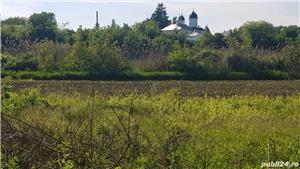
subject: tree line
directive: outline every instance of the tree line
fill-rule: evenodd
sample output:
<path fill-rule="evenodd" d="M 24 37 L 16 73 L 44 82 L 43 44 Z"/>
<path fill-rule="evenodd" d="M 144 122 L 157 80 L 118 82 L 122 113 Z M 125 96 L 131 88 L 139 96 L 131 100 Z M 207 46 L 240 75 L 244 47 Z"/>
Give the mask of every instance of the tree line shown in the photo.
<path fill-rule="evenodd" d="M 247 22 L 240 27 L 230 30 L 226 33 L 210 33 L 208 26 L 198 42 L 187 41 L 185 32 L 180 31 L 173 34 L 164 34 L 160 30 L 177 19 L 170 20 L 164 5 L 160 2 L 151 17 L 131 26 L 127 24 L 119 25 L 113 19 L 110 25 L 91 29 L 80 27 L 76 30 L 68 29 L 58 25 L 54 13 L 45 12 L 32 14 L 29 18 L 17 17 L 12 17 L 2 21 L 2 57 L 1 62 L 3 71 L 42 71 L 46 72 L 61 71 L 81 71 L 105 73 L 132 71 L 156 72 L 163 71 L 176 71 L 188 74 L 196 79 L 201 79 L 207 77 L 224 77 L 231 75 L 240 77 L 245 76 L 253 78 L 260 77 L 268 79 L 277 78 L 300 78 L 300 27 L 295 25 L 287 26 L 276 26 L 264 21 L 255 21 Z"/>

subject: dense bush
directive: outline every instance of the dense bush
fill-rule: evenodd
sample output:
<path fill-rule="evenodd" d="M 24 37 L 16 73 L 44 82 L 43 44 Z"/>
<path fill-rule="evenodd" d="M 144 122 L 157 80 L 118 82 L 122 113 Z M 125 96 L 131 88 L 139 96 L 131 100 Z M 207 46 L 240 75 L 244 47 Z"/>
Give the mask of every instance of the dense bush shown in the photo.
<path fill-rule="evenodd" d="M 30 54 L 25 54 L 18 57 L 20 58 L 17 58 L 6 52 L 7 53 L 2 53 L 1 60 L 1 66 L 3 70 L 10 70 L 19 71 L 30 70 L 34 71 L 38 70 L 38 62 L 36 57 Z"/>
<path fill-rule="evenodd" d="M 205 32 L 200 38 L 199 42 L 199 46 L 203 48 L 213 48 L 217 49 L 228 48 L 228 45 L 226 41 L 225 36 L 220 33 L 215 33 L 217 34 L 213 35 L 209 32 Z"/>
<path fill-rule="evenodd" d="M 225 58 L 223 54 L 219 51 L 213 50 L 201 50 L 195 57 L 198 62 L 201 61 L 204 69 L 207 73 L 214 74 L 218 74 L 223 72 L 223 73 L 228 71 L 227 65 L 224 58 Z"/>
<path fill-rule="evenodd" d="M 172 52 L 171 51 L 168 57 L 172 69 L 184 72 L 191 73 L 198 73 L 202 71 L 204 71 L 202 61 L 197 58 L 194 56 L 195 54 L 192 50 L 187 47 L 182 47 L 177 44 Z"/>
<path fill-rule="evenodd" d="M 192 80 L 192 78 L 186 74 L 180 72 L 172 71 L 148 72 L 136 71 L 114 72 L 102 72 L 96 71 L 98 72 L 82 71 L 65 71 L 53 72 L 33 71 L 2 71 L 1 76 L 3 78 L 7 78 L 9 77 L 15 79 L 23 79 L 46 80 L 175 80 L 188 79 Z"/>
<path fill-rule="evenodd" d="M 124 70 L 126 67 L 124 60 L 121 55 L 121 51 L 116 47 L 113 45 L 109 45 L 100 41 L 97 41 L 92 43 L 87 46 L 87 45 L 76 42 L 73 46 L 70 52 L 64 59 L 64 65 L 67 70 L 80 71 L 103 72 L 103 73 L 112 72 L 118 72 Z"/>
<path fill-rule="evenodd" d="M 291 76 L 291 78 L 300 78 L 300 43 L 300 38 L 298 38 L 298 40 L 294 42 L 290 42 L 285 48 L 284 50 L 285 52 L 284 62 L 285 68 L 289 73 Z"/>

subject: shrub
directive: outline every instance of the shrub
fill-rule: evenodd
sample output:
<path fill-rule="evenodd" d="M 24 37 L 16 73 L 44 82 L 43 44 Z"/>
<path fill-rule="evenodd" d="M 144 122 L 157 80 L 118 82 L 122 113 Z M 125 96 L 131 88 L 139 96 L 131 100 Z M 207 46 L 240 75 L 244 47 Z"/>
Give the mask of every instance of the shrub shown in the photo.
<path fill-rule="evenodd" d="M 300 78 L 300 46 L 300 38 L 297 39 L 299 40 L 292 42 L 290 42 L 284 49 L 284 56 L 285 54 L 284 61 L 285 69 L 288 71 L 291 78 Z"/>
<path fill-rule="evenodd" d="M 38 63 L 39 70 L 46 71 L 62 70 L 63 61 L 66 54 L 70 52 L 70 46 L 67 44 L 59 44 L 55 43 L 52 41 L 42 40 L 42 41 L 36 44 L 33 49 L 34 50 L 33 55 L 36 55 Z"/>
<path fill-rule="evenodd" d="M 225 61 L 224 62 L 224 57 L 221 53 L 221 52 L 214 50 L 205 49 L 203 50 L 202 50 L 196 55 L 194 60 L 197 62 L 200 62 L 203 67 L 205 70 L 207 72 L 211 74 L 218 74 L 222 72 L 226 72 L 227 70 L 227 65 Z"/>
<path fill-rule="evenodd" d="M 255 51 L 247 49 L 236 49 L 238 50 L 230 51 L 227 55 L 227 62 L 230 70 L 235 71 L 247 72 L 255 77 L 255 76 L 259 76 L 262 72 L 267 70 L 266 66 L 268 63 L 268 61 L 265 61 L 260 58 L 258 57 L 260 56 L 256 56 Z"/>
<path fill-rule="evenodd" d="M 36 57 L 32 56 L 34 55 L 27 54 L 21 55 L 17 57 L 18 56 L 13 56 L 6 52 L 2 54 L 1 61 L 1 69 L 4 70 L 13 70 L 17 71 L 22 70 L 34 70 L 32 71 L 38 70 L 38 63 Z"/>
<path fill-rule="evenodd" d="M 16 70 L 17 68 L 17 59 L 8 53 L 1 53 L 1 69 L 6 70 Z"/>
<path fill-rule="evenodd" d="M 171 69 L 179 71 L 186 72 L 192 74 L 196 74 L 204 71 L 203 64 L 204 63 L 200 61 L 202 60 L 196 60 L 195 56 L 194 58 L 194 54 L 189 47 L 180 47 L 178 43 L 175 47 L 174 51 L 170 52 L 168 59 L 170 63 Z"/>
<path fill-rule="evenodd" d="M 37 89 L 25 89 L 20 92 L 21 93 L 16 94 L 15 92 L 9 92 L 7 97 L 5 98 L 4 103 L 3 105 L 7 108 L 11 110 L 12 114 L 13 112 L 16 117 L 21 116 L 20 111 L 21 111 L 27 108 L 34 107 L 38 105 L 42 105 L 49 106 L 49 104 L 42 96 L 41 98 L 40 91 Z"/>
<path fill-rule="evenodd" d="M 235 168 L 259 168 L 263 159 L 267 161 L 286 160 L 298 161 L 299 147 L 299 114 L 300 108 L 299 104 L 300 95 L 267 97 L 259 95 L 253 96 L 213 97 L 206 96 L 200 97 L 181 97 L 178 90 L 174 89 L 164 93 L 147 95 L 141 94 L 131 94 L 124 96 L 107 96 L 99 95 L 91 96 L 87 94 L 55 94 L 41 95 L 32 90 L 14 92 L 10 99 L 3 100 L 2 104 L 6 105 L 10 104 L 21 105 L 20 113 L 23 117 L 13 116 L 7 116 L 9 110 L 14 110 L 14 106 L 2 110 L 1 129 L 3 133 L 1 140 L 1 160 L 3 168 L 52 168 L 144 168 L 216 168 L 220 169 Z M 52 104 L 48 107 L 40 104 L 39 97 Z"/>
<path fill-rule="evenodd" d="M 113 72 L 119 72 L 125 69 L 126 66 L 124 61 L 121 55 L 121 50 L 116 47 L 112 45 L 108 45 L 105 43 L 98 42 L 93 44 L 88 47 L 88 55 L 86 59 L 85 57 L 85 69 L 89 71 L 104 72 L 104 73 Z"/>

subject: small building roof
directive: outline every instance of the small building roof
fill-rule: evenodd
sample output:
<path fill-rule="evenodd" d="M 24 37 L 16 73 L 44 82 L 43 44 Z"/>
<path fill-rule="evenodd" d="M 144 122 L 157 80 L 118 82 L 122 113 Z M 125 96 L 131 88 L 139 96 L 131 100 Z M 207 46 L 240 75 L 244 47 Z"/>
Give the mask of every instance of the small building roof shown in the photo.
<path fill-rule="evenodd" d="M 180 24 L 176 23 L 177 24 L 172 24 L 160 30 L 164 32 L 164 31 L 168 31 L 183 30 L 187 30 L 193 32 L 202 32 L 206 30 L 200 27 L 192 28 L 191 29 L 188 25 L 184 24 Z"/>
<path fill-rule="evenodd" d="M 162 31 L 167 31 L 180 30 L 183 28 L 177 24 L 172 24 L 162 29 Z"/>

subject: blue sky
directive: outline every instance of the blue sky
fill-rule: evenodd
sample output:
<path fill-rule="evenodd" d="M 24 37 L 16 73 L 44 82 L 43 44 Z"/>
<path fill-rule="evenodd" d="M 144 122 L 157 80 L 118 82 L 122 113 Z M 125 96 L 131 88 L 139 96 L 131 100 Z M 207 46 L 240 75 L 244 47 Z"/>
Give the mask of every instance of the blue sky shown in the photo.
<path fill-rule="evenodd" d="M 1 8 L 1 18 L 4 19 L 13 16 L 21 16 L 28 17 L 33 13 L 38 13 L 44 11 L 56 13 L 56 18 L 59 24 L 66 23 L 68 22 L 68 28 L 77 29 L 79 25 L 89 28 L 93 27 L 95 23 L 95 11 L 98 10 L 99 14 L 100 25 L 103 26 L 110 24 L 112 19 L 114 18 L 118 24 L 127 23 L 131 25 L 135 23 L 143 20 L 151 15 L 155 9 L 158 2 L 163 2 L 167 8 L 167 11 L 170 18 L 183 14 L 187 18 L 193 9 L 198 15 L 198 22 L 201 27 L 208 25 L 212 32 L 221 32 L 228 29 L 238 27 L 247 21 L 265 20 L 277 26 L 280 25 L 299 25 L 299 5 L 300 5 L 298 0 L 217 0 L 191 0 L 187 1 L 181 0 L 166 0 L 162 1 L 152 0 L 96 0 L 43 0 L 3 0 Z"/>

